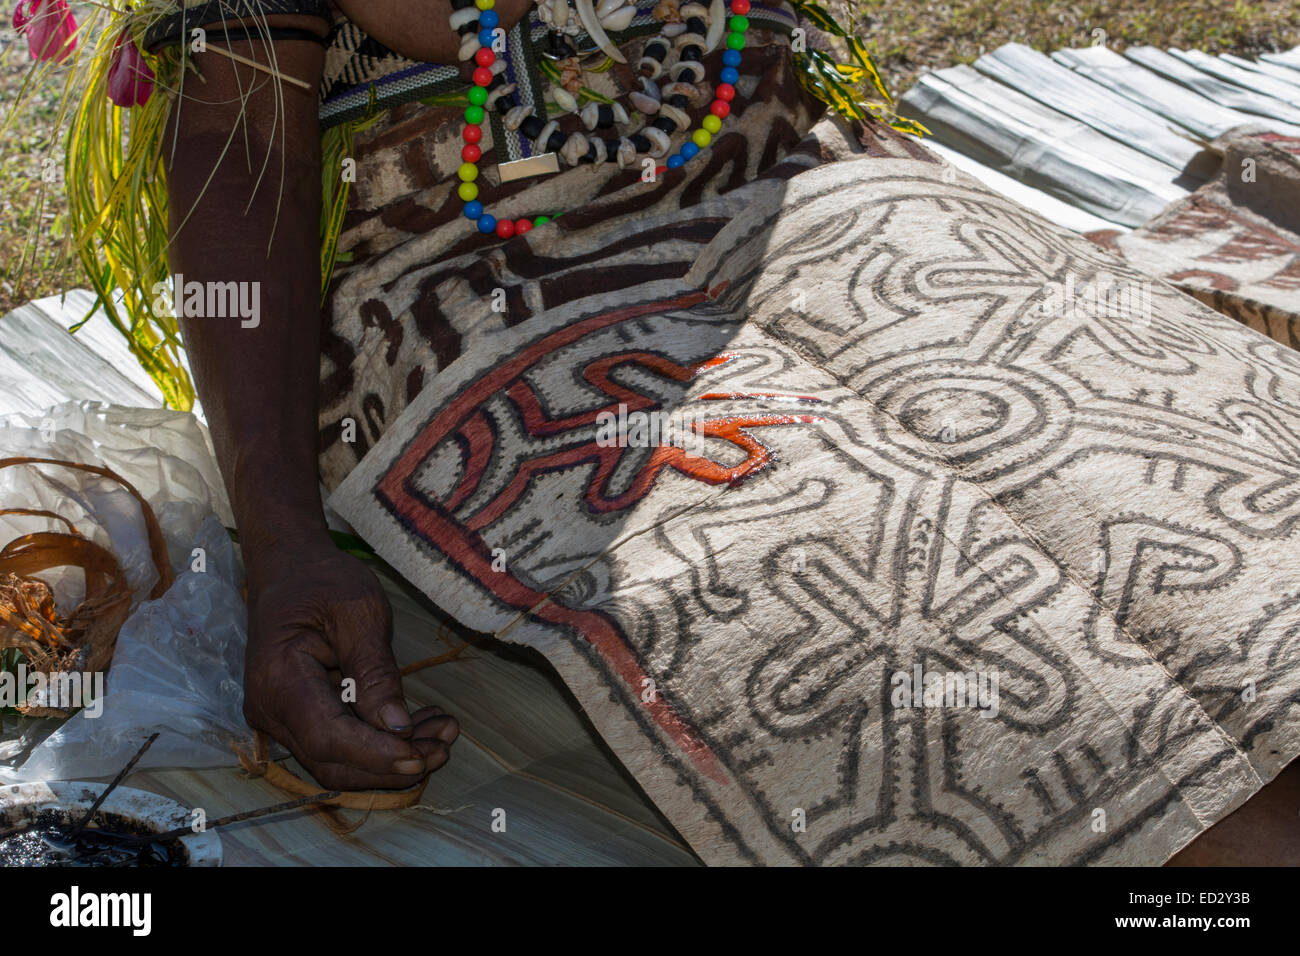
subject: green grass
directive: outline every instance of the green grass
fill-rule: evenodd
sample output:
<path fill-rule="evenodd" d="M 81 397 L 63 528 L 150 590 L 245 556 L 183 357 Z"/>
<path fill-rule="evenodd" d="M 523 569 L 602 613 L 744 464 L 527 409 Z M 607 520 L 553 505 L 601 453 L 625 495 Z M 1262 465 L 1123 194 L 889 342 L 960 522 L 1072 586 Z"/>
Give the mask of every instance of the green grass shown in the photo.
<path fill-rule="evenodd" d="M 57 143 L 51 148 L 50 130 L 57 114 L 60 91 L 54 82 L 48 81 L 32 91 L 11 132 L 0 143 L 0 169 L 4 174 L 0 190 L 0 315 L 30 299 L 84 283 L 71 263 L 65 271 L 58 239 L 66 209 L 62 193 L 62 149 Z M 13 30 L 4 22 L 4 38 L 0 40 L 0 107 L 6 114 L 23 83 L 30 65 L 25 41 L 9 42 Z M 48 183 L 42 175 L 52 170 L 57 179 Z M 52 164 L 42 162 L 49 156 Z"/>
<path fill-rule="evenodd" d="M 1150 45 L 1246 55 L 1284 50 L 1300 44 L 1300 6 L 1290 0 L 1101 0 L 1090 2 L 1059 0 L 954 0 L 948 3 L 906 0 L 858 0 L 857 33 L 872 46 L 890 95 L 902 95 L 923 70 L 970 62 L 1008 42 L 1020 42 L 1043 52 L 1093 44 L 1096 30 L 1103 30 L 1106 46 L 1120 53 L 1129 45 Z"/>

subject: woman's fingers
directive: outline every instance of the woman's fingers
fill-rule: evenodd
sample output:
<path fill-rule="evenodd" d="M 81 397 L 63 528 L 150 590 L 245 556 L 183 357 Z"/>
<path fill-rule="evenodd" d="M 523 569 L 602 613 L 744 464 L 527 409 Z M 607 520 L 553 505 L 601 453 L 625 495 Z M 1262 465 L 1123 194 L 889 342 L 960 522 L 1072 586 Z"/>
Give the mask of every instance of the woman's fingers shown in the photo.
<path fill-rule="evenodd" d="M 278 685 L 282 692 L 277 694 L 270 715 L 278 726 L 265 729 L 287 746 L 322 786 L 332 789 L 401 789 L 415 785 L 423 776 L 443 766 L 450 758 L 450 747 L 460 732 L 456 720 L 436 707 L 423 708 L 408 718 L 412 725 L 405 736 L 377 729 L 360 718 L 345 704 L 341 690 L 318 659 L 309 654 L 289 651 L 280 662 Z"/>
<path fill-rule="evenodd" d="M 262 589 L 252 607 L 253 618 L 245 677 L 245 714 L 250 723 L 280 740 L 321 784 L 332 789 L 407 788 L 446 763 L 459 730 L 455 719 L 436 708 L 423 708 L 413 715 L 405 704 L 400 675 L 390 648 L 391 612 L 377 583 L 351 561 L 332 553 L 307 567 L 295 566 L 306 582 L 292 578 L 295 565 L 270 588 Z"/>
<path fill-rule="evenodd" d="M 391 617 L 386 602 L 380 613 L 363 616 L 350 614 L 344 615 L 336 622 L 333 643 L 343 677 L 354 681 L 355 699 L 353 706 L 362 719 L 375 728 L 406 736 L 411 731 L 413 722 L 402 693 L 401 676 L 392 653 L 390 635 Z"/>
<path fill-rule="evenodd" d="M 375 728 L 355 715 L 344 702 L 339 688 L 330 681 L 323 665 L 309 654 L 292 653 L 288 660 L 284 660 L 279 682 L 282 690 L 272 710 L 276 720 L 291 736 L 290 749 L 321 783 L 331 787 L 404 787 L 413 785 L 425 772 L 425 753 L 400 736 Z"/>
<path fill-rule="evenodd" d="M 446 763 L 450 756 L 450 748 L 459 735 L 459 725 L 455 718 L 442 712 L 440 708 L 430 707 L 416 712 L 413 716 L 416 721 L 416 725 L 410 741 L 422 754 L 425 761 L 425 769 L 430 772 L 438 769 Z"/>
<path fill-rule="evenodd" d="M 436 713 L 419 712 L 415 715 L 416 727 L 412 735 L 412 739 L 436 739 L 448 745 L 453 744 L 459 734 L 459 724 L 455 717 L 446 714 L 438 708 Z"/>

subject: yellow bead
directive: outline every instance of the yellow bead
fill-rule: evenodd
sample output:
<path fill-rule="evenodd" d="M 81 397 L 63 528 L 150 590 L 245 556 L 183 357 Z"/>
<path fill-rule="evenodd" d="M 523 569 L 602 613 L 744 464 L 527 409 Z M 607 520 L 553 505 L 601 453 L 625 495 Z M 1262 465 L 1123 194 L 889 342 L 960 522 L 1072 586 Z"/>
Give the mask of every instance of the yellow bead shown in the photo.
<path fill-rule="evenodd" d="M 458 188 L 458 194 L 462 201 L 467 202 L 471 201 L 477 198 L 478 194 L 478 188 L 476 184 L 472 182 L 462 182 Z"/>
<path fill-rule="evenodd" d="M 476 7 L 480 10 L 486 10 L 494 8 L 494 0 L 475 0 Z"/>
<path fill-rule="evenodd" d="M 721 128 L 721 119 L 715 115 L 710 114 L 703 118 L 701 126 L 711 134 L 715 134 L 719 132 Z"/>
<path fill-rule="evenodd" d="M 692 141 L 701 149 L 707 148 L 711 141 L 711 134 L 705 129 L 696 129 L 692 135 Z"/>
<path fill-rule="evenodd" d="M 458 177 L 464 182 L 468 183 L 472 182 L 477 178 L 478 172 L 477 167 L 471 163 L 466 162 L 461 164 L 458 170 Z"/>

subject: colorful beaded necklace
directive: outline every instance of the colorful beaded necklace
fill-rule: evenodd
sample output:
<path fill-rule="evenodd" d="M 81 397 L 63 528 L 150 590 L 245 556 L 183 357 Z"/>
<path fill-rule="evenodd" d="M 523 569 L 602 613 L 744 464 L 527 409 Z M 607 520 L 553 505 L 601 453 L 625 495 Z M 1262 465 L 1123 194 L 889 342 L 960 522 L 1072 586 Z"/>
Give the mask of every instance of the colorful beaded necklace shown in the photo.
<path fill-rule="evenodd" d="M 473 58 L 475 63 L 466 111 L 458 194 L 464 205 L 463 215 L 477 224 L 478 231 L 507 239 L 550 221 L 550 216 L 501 220 L 484 211 L 476 184 L 486 110 L 497 109 L 509 129 L 518 129 L 545 150 L 562 155 L 570 165 L 616 160 L 622 169 L 640 153 L 658 158 L 670 152 L 669 135 L 690 125 L 685 109 L 698 95 L 695 85 L 705 77 L 701 60 L 709 43 L 706 38 L 711 18 L 701 2 L 688 2 L 679 9 L 676 0 L 663 0 L 653 14 L 664 23 L 663 31 L 646 44 L 638 68 L 641 91 L 630 96 L 635 107 L 660 114 L 635 133 L 615 139 L 558 132 L 558 123 L 533 115 L 533 108 L 520 105 L 492 47 L 499 21 L 494 0 L 452 0 L 451 26 L 462 36 L 461 60 Z M 656 172 L 679 168 L 707 147 L 732 109 L 751 0 L 730 0 L 723 63 L 709 113 Z M 539 11 L 551 30 L 547 38 L 553 56 L 581 75 L 576 53 L 561 27 L 567 21 L 567 0 L 538 0 Z M 591 102 L 579 113 L 589 130 L 610 128 L 629 119 L 623 106 Z M 578 0 L 583 23 L 607 46 L 608 40 L 594 23 L 599 16 L 588 0 Z M 655 82 L 665 73 L 664 61 L 673 47 L 681 51 L 671 70 L 672 82 L 661 91 Z M 608 22 L 629 9 L 617 0 L 606 0 L 599 5 Z M 558 105 L 578 113 L 574 96 L 559 86 L 554 93 Z M 626 26 L 630 15 L 616 19 Z"/>

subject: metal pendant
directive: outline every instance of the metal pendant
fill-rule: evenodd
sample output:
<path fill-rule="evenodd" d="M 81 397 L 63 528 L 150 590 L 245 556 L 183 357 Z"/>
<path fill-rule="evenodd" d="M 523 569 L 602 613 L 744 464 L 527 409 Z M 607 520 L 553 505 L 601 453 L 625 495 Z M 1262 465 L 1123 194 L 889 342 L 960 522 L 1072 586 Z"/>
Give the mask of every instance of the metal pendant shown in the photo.
<path fill-rule="evenodd" d="M 601 48 L 589 38 L 584 36 L 585 42 L 580 43 L 577 35 L 552 30 L 548 32 L 543 42 L 538 46 L 537 51 L 544 57 L 553 61 L 563 60 L 572 55 L 582 59 L 601 52 Z M 560 43 L 566 44 L 572 53 L 560 52 Z"/>
<path fill-rule="evenodd" d="M 549 152 L 531 157 L 500 164 L 497 167 L 499 178 L 503 183 L 530 177 L 557 173 L 561 170 L 557 153 Z"/>

